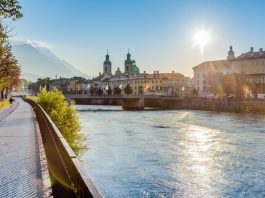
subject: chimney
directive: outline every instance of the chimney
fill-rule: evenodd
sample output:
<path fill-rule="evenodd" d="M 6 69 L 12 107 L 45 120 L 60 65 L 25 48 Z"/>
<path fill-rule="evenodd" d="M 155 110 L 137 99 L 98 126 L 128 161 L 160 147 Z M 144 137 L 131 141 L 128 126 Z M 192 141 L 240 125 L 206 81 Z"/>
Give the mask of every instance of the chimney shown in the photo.
<path fill-rule="evenodd" d="M 146 74 L 146 71 L 144 71 L 144 74 Z"/>
<path fill-rule="evenodd" d="M 157 74 L 159 74 L 159 71 L 157 69 Z"/>
<path fill-rule="evenodd" d="M 157 71 L 154 71 L 154 75 L 156 72 Z"/>
<path fill-rule="evenodd" d="M 254 50 L 254 48 L 252 47 L 250 47 L 250 51 L 253 52 Z"/>
<path fill-rule="evenodd" d="M 101 74 L 101 72 L 99 72 L 99 77 Z"/>
<path fill-rule="evenodd" d="M 262 52 L 263 52 L 263 48 L 260 48 L 259 51 Z"/>
<path fill-rule="evenodd" d="M 174 70 L 173 69 L 172 74 L 174 74 Z"/>

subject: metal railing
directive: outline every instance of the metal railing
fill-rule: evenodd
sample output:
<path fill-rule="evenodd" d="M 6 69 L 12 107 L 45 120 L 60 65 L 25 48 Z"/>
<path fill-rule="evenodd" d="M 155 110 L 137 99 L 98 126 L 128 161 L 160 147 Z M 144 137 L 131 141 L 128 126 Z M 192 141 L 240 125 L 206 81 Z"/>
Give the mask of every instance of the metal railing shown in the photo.
<path fill-rule="evenodd" d="M 75 154 L 58 129 L 50 118 L 40 105 L 29 99 L 25 99 L 33 108 L 35 112 L 40 129 L 46 156 L 51 180 L 53 196 L 56 197 L 92 197 L 99 198 L 103 197 L 102 193 L 99 191 L 92 181 L 88 176 L 81 166 L 80 162 Z"/>

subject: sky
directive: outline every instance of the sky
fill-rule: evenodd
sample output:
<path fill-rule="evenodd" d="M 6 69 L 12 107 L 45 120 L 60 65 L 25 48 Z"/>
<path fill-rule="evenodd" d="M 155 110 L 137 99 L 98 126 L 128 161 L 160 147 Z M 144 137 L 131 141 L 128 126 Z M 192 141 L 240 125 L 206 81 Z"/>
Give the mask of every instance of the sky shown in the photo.
<path fill-rule="evenodd" d="M 140 70 L 151 73 L 155 70 L 162 72 L 170 72 L 174 70 L 187 76 L 193 76 L 192 67 L 208 60 L 226 59 L 229 45 L 232 45 L 236 56 L 248 51 L 252 45 L 255 51 L 263 47 L 265 50 L 265 24 L 265 1 L 260 0 L 145 0 L 38 0 L 20 0 L 24 17 L 13 24 L 14 35 L 12 39 L 34 43 L 41 46 L 50 48 L 56 55 L 70 63 L 81 71 L 91 76 L 97 76 L 102 70 L 105 55 L 108 49 L 112 63 L 113 74 L 119 66 L 123 72 L 124 62 L 128 49 Z M 209 34 L 209 40 L 202 53 L 199 46 L 194 45 L 194 35 L 202 29 Z"/>

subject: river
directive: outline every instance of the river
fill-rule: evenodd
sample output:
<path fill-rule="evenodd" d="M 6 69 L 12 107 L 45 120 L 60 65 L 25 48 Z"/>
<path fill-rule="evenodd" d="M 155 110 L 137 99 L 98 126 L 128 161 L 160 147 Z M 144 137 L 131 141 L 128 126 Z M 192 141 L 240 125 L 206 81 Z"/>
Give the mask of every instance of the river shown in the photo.
<path fill-rule="evenodd" d="M 88 174 L 106 197 L 234 197 L 265 197 L 265 116 L 253 115 L 184 110 L 138 111 L 123 111 L 117 106 L 107 106 L 75 105 L 79 115 L 82 126 L 82 131 L 88 139 L 89 150 L 82 157 L 82 162 Z"/>

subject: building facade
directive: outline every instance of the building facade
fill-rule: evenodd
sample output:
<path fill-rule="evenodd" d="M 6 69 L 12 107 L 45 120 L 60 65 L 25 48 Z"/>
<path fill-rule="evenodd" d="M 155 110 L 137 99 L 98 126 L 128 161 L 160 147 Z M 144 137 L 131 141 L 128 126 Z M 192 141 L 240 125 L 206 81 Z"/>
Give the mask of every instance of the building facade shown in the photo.
<path fill-rule="evenodd" d="M 254 49 L 252 46 L 249 51 L 240 55 L 240 56 L 236 57 L 232 47 L 231 45 L 228 53 L 227 60 L 207 61 L 202 63 L 194 67 L 193 66 L 194 76 L 194 87 L 198 92 L 199 96 L 204 96 L 208 95 L 206 77 L 210 72 L 226 74 L 241 74 L 245 76 L 250 88 L 256 95 L 265 93 L 265 52 L 261 47 L 258 51 L 254 51 Z"/>
<path fill-rule="evenodd" d="M 106 94 L 109 89 L 114 90 L 115 87 L 119 87 L 122 90 L 128 85 L 131 87 L 133 95 L 159 95 L 178 96 L 182 96 L 181 92 L 183 92 L 185 88 L 191 86 L 190 82 L 190 78 L 188 78 L 181 74 L 172 72 L 173 73 L 159 73 L 159 71 L 155 71 L 151 74 L 145 72 L 141 73 L 139 68 L 136 64 L 134 59 L 133 61 L 129 52 L 128 53 L 126 59 L 124 63 L 124 72 L 121 72 L 119 66 L 114 75 L 112 75 L 111 70 L 108 70 L 110 64 L 109 55 L 106 55 L 106 61 L 108 61 L 105 65 L 105 61 L 104 63 L 103 74 L 99 73 L 99 76 L 93 79 L 92 78 L 91 86 L 93 87 L 100 88 Z M 125 94 L 123 90 L 121 94 Z"/>
<path fill-rule="evenodd" d="M 72 78 L 65 78 L 55 79 L 50 81 L 50 88 L 48 89 L 53 90 L 51 89 L 55 88 L 61 91 L 66 94 L 84 94 L 88 93 L 90 84 L 90 80 L 87 80 L 81 77 L 74 77 Z"/>

